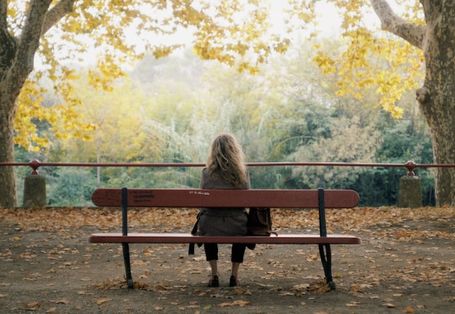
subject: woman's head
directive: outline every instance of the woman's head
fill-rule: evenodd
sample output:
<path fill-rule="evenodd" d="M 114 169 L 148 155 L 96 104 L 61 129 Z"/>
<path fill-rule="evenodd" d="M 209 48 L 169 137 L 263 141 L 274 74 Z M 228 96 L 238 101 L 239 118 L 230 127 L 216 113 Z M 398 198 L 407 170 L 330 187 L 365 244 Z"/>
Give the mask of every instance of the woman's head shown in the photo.
<path fill-rule="evenodd" d="M 227 180 L 235 185 L 243 185 L 247 182 L 246 169 L 244 162 L 244 155 L 240 145 L 234 136 L 230 134 L 220 134 L 213 141 L 207 164 L 207 167 L 210 173 L 217 171 Z"/>

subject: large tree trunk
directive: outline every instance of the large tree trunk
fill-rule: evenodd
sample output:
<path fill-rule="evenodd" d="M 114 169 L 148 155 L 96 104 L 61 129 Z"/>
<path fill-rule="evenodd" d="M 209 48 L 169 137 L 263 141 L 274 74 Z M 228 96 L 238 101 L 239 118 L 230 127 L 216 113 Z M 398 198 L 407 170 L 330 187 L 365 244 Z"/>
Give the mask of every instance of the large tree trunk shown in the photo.
<path fill-rule="evenodd" d="M 15 100 L 17 96 L 12 94 L 11 86 L 10 82 L 11 78 L 11 74 L 10 70 L 13 64 L 17 50 L 17 43 L 15 38 L 4 28 L 0 28 L 0 37 L 1 41 L 0 52 L 0 162 L 10 162 L 14 161 L 13 150 L 13 121 L 15 109 Z M 0 167 L 0 208 L 11 208 L 16 206 L 16 194 L 14 168 L 10 167 Z M 17 88 L 14 90 L 17 92 Z"/>
<path fill-rule="evenodd" d="M 455 160 L 454 156 L 455 152 L 455 144 L 454 137 L 455 135 L 453 130 L 447 130 L 432 129 L 433 141 L 433 149 L 435 162 L 440 163 L 448 163 L 455 164 Z M 451 168 L 437 168 L 436 173 L 436 200 L 438 206 L 446 205 L 455 206 L 455 169 Z M 452 125 L 455 125 L 454 113 L 452 113 L 451 121 Z M 452 105 L 454 100 L 452 97 Z"/>
<path fill-rule="evenodd" d="M 439 82 L 435 82 L 430 79 L 426 80 L 424 87 L 416 92 L 420 100 L 421 108 L 430 127 L 432 137 L 433 147 L 434 162 L 441 164 L 455 164 L 455 87 L 454 82 L 455 72 L 455 68 L 452 67 L 451 77 L 441 78 Z M 435 181 L 436 199 L 438 206 L 447 205 L 455 206 L 455 168 L 437 168 Z M 449 86 L 453 91 L 447 90 Z M 427 72 L 427 77 L 432 75 Z"/>
<path fill-rule="evenodd" d="M 422 111 L 429 125 L 432 134 L 434 159 L 435 163 L 455 164 L 455 1 L 451 0 L 441 1 L 424 0 L 423 5 L 427 24 L 424 45 L 426 72 L 424 86 L 417 91 L 417 97 Z M 436 197 L 438 205 L 455 205 L 455 168 L 438 168 L 436 176 Z"/>
<path fill-rule="evenodd" d="M 4 89 L 0 87 L 0 162 L 9 162 L 14 161 L 13 152 L 13 136 L 12 123 L 13 113 L 11 109 L 13 104 L 4 104 L 7 100 L 4 93 L 3 94 Z M 12 208 L 16 206 L 16 194 L 14 168 L 10 167 L 0 167 L 0 208 Z M 3 85 L 0 81 L 0 86 Z"/>
<path fill-rule="evenodd" d="M 31 0 L 27 6 L 25 14 L 25 21 L 23 25 L 21 35 L 18 37 L 13 36 L 8 29 L 7 16 L 7 1 L 0 0 L 0 162 L 14 162 L 13 149 L 13 121 L 16 110 L 16 100 L 24 83 L 34 67 L 34 57 L 39 45 L 41 35 L 47 31 L 67 13 L 71 11 L 74 0 L 61 0 L 47 13 L 51 0 Z M 11 167 L 0 167 L 0 207 L 6 207 L 10 208 L 16 206 L 16 194 L 14 169 Z"/>
<path fill-rule="evenodd" d="M 21 88 L 26 79 L 26 76 L 12 80 L 10 76 L 8 75 L 1 79 L 0 80 L 0 162 L 14 162 L 14 139 L 13 122 L 16 110 L 16 100 L 20 92 L 20 88 Z M 16 206 L 16 189 L 14 169 L 13 167 L 0 167 L 0 208 L 12 208 Z"/>

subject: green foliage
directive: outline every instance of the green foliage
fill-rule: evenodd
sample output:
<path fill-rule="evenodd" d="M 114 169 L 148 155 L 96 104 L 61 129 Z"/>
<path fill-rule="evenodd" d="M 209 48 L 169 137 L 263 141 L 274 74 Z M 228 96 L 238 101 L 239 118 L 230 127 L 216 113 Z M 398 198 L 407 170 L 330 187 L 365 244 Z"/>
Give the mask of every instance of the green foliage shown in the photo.
<path fill-rule="evenodd" d="M 408 160 L 412 160 L 417 163 L 433 163 L 431 139 L 428 133 L 416 127 L 411 119 L 405 120 L 395 120 L 390 118 L 387 114 L 383 114 L 382 121 L 378 127 L 382 128 L 383 144 L 376 150 L 376 158 L 377 162 L 393 163 L 402 163 Z M 370 169 L 363 174 L 354 188 L 365 190 L 362 203 L 372 205 L 391 205 L 396 204 L 398 197 L 399 177 L 406 175 L 406 171 L 401 168 L 387 169 Z M 418 169 L 415 173 L 421 178 L 423 198 L 424 205 L 434 205 L 434 179 L 430 171 Z"/>
<path fill-rule="evenodd" d="M 110 187 L 145 188 L 155 187 L 158 188 L 166 188 L 199 187 L 200 171 L 194 172 L 196 170 L 183 168 L 115 168 L 103 170 L 103 174 L 102 178 L 103 186 Z"/>
<path fill-rule="evenodd" d="M 92 194 L 96 187 L 96 182 L 95 178 L 91 172 L 91 170 L 79 168 L 68 168 L 62 167 L 47 176 L 48 200 L 49 205 L 54 206 L 69 206 L 67 205 L 87 206 L 91 204 L 90 200 Z"/>

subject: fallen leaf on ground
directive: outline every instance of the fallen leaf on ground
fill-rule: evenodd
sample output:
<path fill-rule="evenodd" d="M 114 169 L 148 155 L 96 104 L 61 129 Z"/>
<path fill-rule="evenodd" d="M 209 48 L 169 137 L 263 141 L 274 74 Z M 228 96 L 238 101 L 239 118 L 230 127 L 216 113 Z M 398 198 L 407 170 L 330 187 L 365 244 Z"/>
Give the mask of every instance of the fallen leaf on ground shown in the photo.
<path fill-rule="evenodd" d="M 252 292 L 249 290 L 245 288 L 239 287 L 238 287 L 233 290 L 233 294 L 238 295 L 252 295 Z"/>
<path fill-rule="evenodd" d="M 383 305 L 386 306 L 388 308 L 395 308 L 395 305 L 391 303 L 387 303 Z"/>
<path fill-rule="evenodd" d="M 145 283 L 135 281 L 133 284 L 133 287 L 136 289 L 147 290 L 149 289 L 149 285 Z"/>
<path fill-rule="evenodd" d="M 39 309 L 41 305 L 41 303 L 36 301 L 32 301 L 34 302 L 27 303 L 25 306 L 26 310 L 29 310 L 34 311 Z"/>
<path fill-rule="evenodd" d="M 251 302 L 243 300 L 236 300 L 232 302 L 225 302 L 221 303 L 217 306 L 222 307 L 238 306 L 243 307 L 247 305 L 251 304 Z"/>
<path fill-rule="evenodd" d="M 415 309 L 410 305 L 408 305 L 404 310 L 403 312 L 407 314 L 413 314 L 415 313 Z"/>
<path fill-rule="evenodd" d="M 364 290 L 372 287 L 372 285 L 370 284 L 359 284 L 355 283 L 351 285 L 351 291 L 355 293 L 359 293 L 364 291 Z"/>
<path fill-rule="evenodd" d="M 160 284 L 156 285 L 153 288 L 153 290 L 158 291 L 166 291 L 170 289 L 171 288 Z"/>
<path fill-rule="evenodd" d="M 100 298 L 96 300 L 96 303 L 99 305 L 101 305 L 112 300 L 113 299 L 107 298 Z"/>
<path fill-rule="evenodd" d="M 328 285 L 325 281 L 316 281 L 318 282 L 313 282 L 309 284 L 308 291 L 309 291 L 321 294 L 325 293 L 330 291 L 330 287 Z"/>
<path fill-rule="evenodd" d="M 279 294 L 281 296 L 294 296 L 295 294 L 295 293 L 288 291 L 284 291 Z"/>

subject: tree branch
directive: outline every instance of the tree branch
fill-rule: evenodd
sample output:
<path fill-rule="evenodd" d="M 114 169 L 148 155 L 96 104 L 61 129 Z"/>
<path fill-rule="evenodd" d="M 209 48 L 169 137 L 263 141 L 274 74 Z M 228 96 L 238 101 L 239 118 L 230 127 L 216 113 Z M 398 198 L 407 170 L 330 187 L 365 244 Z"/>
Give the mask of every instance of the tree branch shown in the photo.
<path fill-rule="evenodd" d="M 425 27 L 408 22 L 403 19 L 394 13 L 386 0 L 370 0 L 372 6 L 380 20 L 382 29 L 392 33 L 402 38 L 407 41 L 414 46 L 421 49 L 423 48 L 423 41 L 425 34 Z"/>
<path fill-rule="evenodd" d="M 7 29 L 7 0 L 0 0 L 0 29 L 5 30 Z"/>
<path fill-rule="evenodd" d="M 51 28 L 56 24 L 65 16 L 73 10 L 73 5 L 75 1 L 76 0 L 60 0 L 56 5 L 52 7 L 46 15 L 43 26 L 42 30 L 42 34 L 44 34 Z"/>
<path fill-rule="evenodd" d="M 0 80 L 3 80 L 7 74 L 14 60 L 16 54 L 17 48 L 17 41 L 15 37 L 9 32 L 7 22 L 7 0 L 0 0 Z"/>
<path fill-rule="evenodd" d="M 10 92 L 14 93 L 18 92 L 34 67 L 34 56 L 39 46 L 39 42 L 41 37 L 41 32 L 46 13 L 52 0 L 32 0 L 28 5 L 25 17 L 25 21 L 21 35 L 18 42 L 16 57 L 9 73 L 10 85 Z"/>

